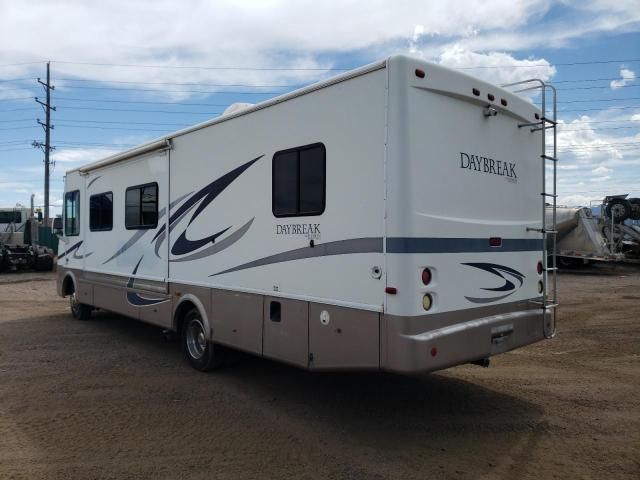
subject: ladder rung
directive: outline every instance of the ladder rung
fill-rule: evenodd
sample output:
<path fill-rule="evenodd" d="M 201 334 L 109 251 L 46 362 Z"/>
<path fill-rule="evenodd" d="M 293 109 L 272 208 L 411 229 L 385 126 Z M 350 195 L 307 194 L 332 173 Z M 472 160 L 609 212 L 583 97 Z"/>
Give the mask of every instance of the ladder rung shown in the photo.
<path fill-rule="evenodd" d="M 550 129 L 552 129 L 556 128 L 555 125 L 551 125 L 553 126 L 546 126 L 545 125 L 544 130 Z M 530 130 L 533 132 L 538 131 L 543 129 L 542 127 L 537 127 L 539 128 L 534 128 Z"/>
<path fill-rule="evenodd" d="M 542 119 L 541 120 L 545 122 L 550 123 L 555 126 L 556 124 L 557 126 L 557 122 L 547 118 L 548 117 L 542 117 Z"/>
<path fill-rule="evenodd" d="M 549 197 L 552 197 L 555 198 L 559 196 L 555 194 L 546 193 L 542 192 L 544 193 L 541 193 L 541 195 Z"/>
<path fill-rule="evenodd" d="M 547 270 L 545 271 L 549 272 L 553 271 L 557 271 L 559 269 L 556 267 L 550 267 L 545 269 Z"/>
<path fill-rule="evenodd" d="M 541 155 L 541 158 L 554 161 L 555 162 L 559 161 L 558 160 L 557 158 L 551 156 L 545 155 Z"/>
<path fill-rule="evenodd" d="M 542 125 L 542 121 L 538 121 L 540 122 L 525 123 L 523 124 L 518 124 L 518 128 L 527 127 L 531 126 Z"/>
<path fill-rule="evenodd" d="M 526 231 L 535 231 L 541 233 L 547 234 L 548 233 L 555 234 L 559 233 L 555 230 L 549 230 L 545 229 L 533 228 L 527 227 Z"/>

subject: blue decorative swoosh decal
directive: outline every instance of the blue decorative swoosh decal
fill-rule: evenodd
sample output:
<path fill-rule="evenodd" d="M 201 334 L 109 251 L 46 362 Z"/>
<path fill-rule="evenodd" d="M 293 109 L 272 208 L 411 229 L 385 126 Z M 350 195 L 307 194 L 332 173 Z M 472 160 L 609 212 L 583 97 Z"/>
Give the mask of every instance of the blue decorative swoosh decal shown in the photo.
<path fill-rule="evenodd" d="M 169 297 L 165 296 L 161 298 L 151 298 L 143 296 L 135 292 L 127 291 L 126 296 L 128 303 L 134 306 L 147 306 L 154 305 L 168 301 Z M 134 288 L 134 284 L 135 280 L 133 277 L 129 277 L 127 284 L 127 288 Z M 136 274 L 144 256 L 142 256 L 136 265 L 132 273 L 132 276 Z"/>
<path fill-rule="evenodd" d="M 467 300 L 473 303 L 491 303 L 505 298 L 515 293 L 516 289 L 522 287 L 525 275 L 518 271 L 512 268 L 497 264 L 487 263 L 464 263 L 462 264 L 485 271 L 494 275 L 502 279 L 505 283 L 499 287 L 489 288 L 482 288 L 482 290 L 494 292 L 510 292 L 503 295 L 488 297 L 474 297 L 464 296 Z M 519 283 L 518 288 L 511 279 Z"/>

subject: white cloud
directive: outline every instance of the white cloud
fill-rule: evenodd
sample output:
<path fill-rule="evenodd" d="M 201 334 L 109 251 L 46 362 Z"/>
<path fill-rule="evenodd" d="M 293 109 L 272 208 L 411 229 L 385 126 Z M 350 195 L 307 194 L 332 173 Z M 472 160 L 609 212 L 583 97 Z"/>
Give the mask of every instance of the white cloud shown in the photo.
<path fill-rule="evenodd" d="M 3 2 L 0 20 L 0 57 L 3 63 L 48 59 L 95 63 L 318 68 L 332 63 L 326 59 L 338 53 L 366 52 L 368 59 L 408 50 L 432 58 L 459 64 L 459 60 L 480 61 L 485 57 L 512 65 L 509 53 L 501 53 L 507 45 L 512 50 L 566 42 L 590 34 L 624 29 L 625 25 L 640 21 L 640 12 L 628 2 L 616 2 L 616 8 L 604 14 L 599 1 L 568 2 L 576 14 L 549 21 L 550 25 L 537 24 L 551 8 L 550 0 L 498 0 L 469 2 L 465 0 L 407 0 L 399 3 L 382 0 L 270 1 L 192 0 L 187 8 L 180 2 L 161 0 L 153 2 L 122 0 L 99 2 L 33 0 L 29 2 Z M 57 63 L 53 64 L 54 78 L 70 77 L 156 82 L 230 83 L 259 84 L 307 83 L 328 73 L 315 71 L 220 70 L 135 68 Z M 3 73 L 9 76 L 43 71 L 41 65 L 7 67 Z M 534 72 L 549 77 L 554 73 L 543 60 L 543 66 Z M 532 74 L 527 68 L 517 68 L 521 73 L 504 74 L 511 79 Z M 503 80 L 499 73 L 478 73 L 498 82 Z M 477 58 L 460 52 L 491 52 Z M 532 70 L 541 60 L 530 60 Z M 63 81 L 58 83 L 62 91 L 65 87 Z"/>
<path fill-rule="evenodd" d="M 622 68 L 620 72 L 621 79 L 611 81 L 610 85 L 611 89 L 618 89 L 623 87 L 632 82 L 636 77 L 635 72 L 626 68 Z"/>
<path fill-rule="evenodd" d="M 56 163 L 65 163 L 65 169 L 73 168 L 70 164 L 76 164 L 80 165 L 96 161 L 122 151 L 124 149 L 98 148 L 85 148 L 81 149 L 61 149 L 50 156 Z"/>
<path fill-rule="evenodd" d="M 499 85 L 515 82 L 535 77 L 547 81 L 555 74 L 556 70 L 546 59 L 526 59 L 520 60 L 505 52 L 498 52 L 480 53 L 466 50 L 459 45 L 452 45 L 444 50 L 437 59 L 438 63 L 454 68 L 461 68 L 470 69 L 470 73 L 492 83 Z M 487 68 L 473 68 L 475 67 L 489 67 Z"/>
<path fill-rule="evenodd" d="M 613 170 L 609 168 L 604 166 L 605 165 L 601 165 L 591 170 L 591 173 L 597 175 L 604 175 L 612 171 Z"/>

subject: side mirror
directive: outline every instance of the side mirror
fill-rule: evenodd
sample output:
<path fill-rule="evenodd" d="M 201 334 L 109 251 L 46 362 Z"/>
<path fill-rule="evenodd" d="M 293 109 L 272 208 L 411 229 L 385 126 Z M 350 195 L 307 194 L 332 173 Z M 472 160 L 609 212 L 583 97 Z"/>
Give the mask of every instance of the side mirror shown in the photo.
<path fill-rule="evenodd" d="M 59 237 L 63 236 L 63 231 L 62 218 L 60 217 L 56 217 L 53 219 L 52 226 L 52 233 L 57 236 Z"/>

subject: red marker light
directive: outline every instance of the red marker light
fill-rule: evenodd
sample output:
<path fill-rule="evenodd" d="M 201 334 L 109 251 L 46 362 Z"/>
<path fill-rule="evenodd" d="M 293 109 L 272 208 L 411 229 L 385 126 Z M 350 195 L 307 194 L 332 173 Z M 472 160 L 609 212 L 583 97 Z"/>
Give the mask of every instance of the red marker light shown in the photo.
<path fill-rule="evenodd" d="M 543 272 L 543 265 L 541 261 L 540 260 L 537 264 L 537 272 L 540 276 Z"/>
<path fill-rule="evenodd" d="M 495 100 L 495 96 L 494 95 L 489 93 L 487 96 L 490 101 L 494 101 Z"/>
<path fill-rule="evenodd" d="M 438 351 L 437 347 L 432 347 L 430 351 L 431 356 L 434 357 L 437 355 Z"/>
<path fill-rule="evenodd" d="M 422 282 L 424 285 L 428 285 L 430 282 L 432 278 L 431 272 L 429 268 L 425 268 L 422 272 L 421 276 Z"/>
<path fill-rule="evenodd" d="M 502 245 L 502 238 L 500 237 L 490 237 L 489 240 L 489 245 L 492 247 L 501 247 Z"/>
<path fill-rule="evenodd" d="M 397 294 L 397 288 L 393 287 L 386 287 L 385 290 L 386 293 L 389 294 L 393 295 Z"/>
<path fill-rule="evenodd" d="M 507 100 L 503 99 L 501 99 L 501 103 L 503 106 L 507 106 L 508 103 Z"/>
<path fill-rule="evenodd" d="M 480 90 L 476 88 L 473 88 L 472 91 L 473 95 L 478 96 L 480 95 Z"/>
<path fill-rule="evenodd" d="M 419 78 L 425 78 L 425 74 L 424 70 L 420 69 L 415 69 L 415 75 Z"/>

